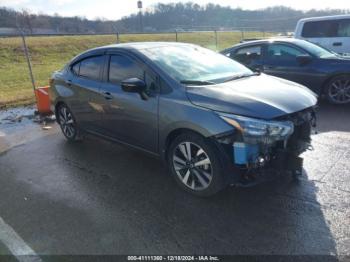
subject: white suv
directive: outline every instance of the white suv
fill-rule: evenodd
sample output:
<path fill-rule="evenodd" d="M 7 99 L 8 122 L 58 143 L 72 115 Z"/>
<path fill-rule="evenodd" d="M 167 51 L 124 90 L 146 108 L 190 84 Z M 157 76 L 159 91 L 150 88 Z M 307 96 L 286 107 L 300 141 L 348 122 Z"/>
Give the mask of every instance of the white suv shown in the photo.
<path fill-rule="evenodd" d="M 350 55 L 350 15 L 337 15 L 335 16 L 331 16 L 308 18 L 302 19 L 298 21 L 295 32 L 295 38 L 304 39 L 324 47 L 337 53 L 344 55 Z"/>

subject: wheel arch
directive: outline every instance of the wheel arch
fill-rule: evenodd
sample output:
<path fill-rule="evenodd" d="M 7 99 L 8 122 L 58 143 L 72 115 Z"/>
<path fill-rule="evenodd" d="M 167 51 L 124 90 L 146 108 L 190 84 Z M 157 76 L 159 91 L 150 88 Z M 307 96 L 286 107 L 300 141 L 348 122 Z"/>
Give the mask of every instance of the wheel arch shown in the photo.
<path fill-rule="evenodd" d="M 216 148 L 221 152 L 223 148 L 219 146 L 219 143 L 216 136 L 221 134 L 212 134 L 205 132 L 203 132 L 189 128 L 185 127 L 180 127 L 182 128 L 177 128 L 172 130 L 168 133 L 166 137 L 161 144 L 160 153 L 161 158 L 162 160 L 166 160 L 166 158 L 168 151 L 167 151 L 171 143 L 175 139 L 180 135 L 187 133 L 198 135 L 202 137 L 211 141 Z M 230 131 L 221 133 L 222 134 L 228 134 L 234 132 L 233 128 Z"/>
<path fill-rule="evenodd" d="M 161 145 L 160 151 L 161 153 L 161 158 L 166 161 L 167 151 L 172 141 L 177 137 L 182 134 L 186 133 L 190 133 L 202 136 L 203 137 L 208 137 L 208 133 L 207 132 L 199 131 L 198 129 L 194 129 L 187 127 L 181 127 L 173 129 L 169 132 L 163 141 Z"/>
<path fill-rule="evenodd" d="M 200 115 L 189 119 L 173 122 L 168 121 L 168 125 L 161 125 L 161 128 L 159 130 L 159 149 L 158 151 L 162 159 L 165 159 L 167 149 L 172 140 L 177 136 L 185 132 L 189 132 L 197 134 L 205 138 L 213 137 L 220 134 L 234 130 L 232 129 L 234 128 L 216 115 L 210 111 L 210 114 L 197 114 Z"/>

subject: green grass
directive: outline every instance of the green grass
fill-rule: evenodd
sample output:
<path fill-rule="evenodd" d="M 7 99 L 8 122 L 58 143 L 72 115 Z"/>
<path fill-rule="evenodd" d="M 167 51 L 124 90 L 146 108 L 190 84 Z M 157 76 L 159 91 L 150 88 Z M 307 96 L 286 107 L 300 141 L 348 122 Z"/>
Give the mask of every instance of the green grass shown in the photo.
<path fill-rule="evenodd" d="M 31 57 L 36 86 L 44 86 L 48 84 L 48 80 L 52 72 L 59 69 L 72 58 L 83 51 L 95 47 L 115 43 L 117 39 L 116 35 L 92 35 L 88 36 L 68 36 L 46 37 L 27 37 L 27 43 Z M 0 38 L 0 108 L 29 104 L 35 102 L 28 69 L 23 51 L 21 38 Z M 194 43 L 215 50 L 221 50 L 234 44 L 241 40 L 241 32 L 218 32 L 218 45 L 216 49 L 215 32 L 184 33 L 178 33 L 178 42 Z M 167 34 L 124 34 L 120 36 L 121 43 L 140 41 L 176 41 L 174 32 Z M 248 38 L 263 37 L 262 33 L 256 32 L 246 32 L 243 37 Z"/>

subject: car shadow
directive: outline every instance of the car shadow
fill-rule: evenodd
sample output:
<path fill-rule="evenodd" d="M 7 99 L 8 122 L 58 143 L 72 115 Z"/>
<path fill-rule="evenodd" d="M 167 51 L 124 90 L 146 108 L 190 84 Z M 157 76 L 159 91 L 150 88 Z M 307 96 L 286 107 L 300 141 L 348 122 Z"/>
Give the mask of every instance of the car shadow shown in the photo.
<path fill-rule="evenodd" d="M 324 215 L 322 206 L 318 201 L 319 189 L 315 182 L 307 180 L 307 171 L 298 183 L 288 178 L 263 184 L 250 188 L 229 188 L 211 198 L 198 198 L 182 191 L 157 159 L 142 154 L 95 138 L 89 138 L 82 143 L 74 144 L 60 142 L 57 160 L 63 162 L 65 175 L 69 175 L 73 183 L 80 187 L 103 208 L 92 212 L 99 212 L 99 216 L 106 216 L 104 223 L 94 227 L 102 228 L 112 236 L 116 237 L 121 230 L 135 237 L 124 241 L 132 241 L 131 250 L 115 249 L 113 237 L 104 242 L 104 250 L 110 249 L 112 253 L 171 254 L 211 254 L 302 255 L 336 255 L 335 242 Z M 126 224 L 122 225 L 113 223 L 113 213 L 125 217 Z M 335 257 L 327 257 L 331 261 L 336 261 Z"/>
<path fill-rule="evenodd" d="M 325 101 L 321 101 L 317 109 L 317 131 L 321 133 L 333 131 L 350 132 L 350 122 L 349 124 L 350 116 L 350 104 L 340 105 L 334 105 L 330 104 Z"/>

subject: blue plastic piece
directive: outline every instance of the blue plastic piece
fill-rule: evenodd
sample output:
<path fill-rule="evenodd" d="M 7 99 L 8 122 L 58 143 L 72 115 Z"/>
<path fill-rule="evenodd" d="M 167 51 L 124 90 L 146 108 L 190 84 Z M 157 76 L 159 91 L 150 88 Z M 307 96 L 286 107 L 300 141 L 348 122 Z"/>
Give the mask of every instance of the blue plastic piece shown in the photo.
<path fill-rule="evenodd" d="M 235 164 L 243 165 L 246 164 L 250 162 L 255 162 L 259 154 L 259 146 L 257 145 L 253 145 L 240 142 L 236 142 L 233 144 L 234 150 L 234 160 Z"/>

